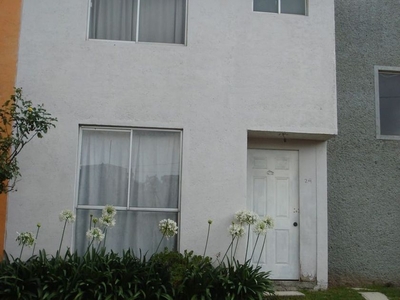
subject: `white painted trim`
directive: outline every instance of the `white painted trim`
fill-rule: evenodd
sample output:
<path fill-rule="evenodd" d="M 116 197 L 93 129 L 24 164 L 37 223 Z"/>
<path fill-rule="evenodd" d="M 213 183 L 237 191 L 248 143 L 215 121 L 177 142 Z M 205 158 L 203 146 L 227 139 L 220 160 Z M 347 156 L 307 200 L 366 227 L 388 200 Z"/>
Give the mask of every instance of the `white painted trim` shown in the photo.
<path fill-rule="evenodd" d="M 138 35 L 139 37 L 139 30 L 140 14 L 140 0 L 137 0 L 137 6 L 136 25 L 135 42 L 137 43 L 139 40 Z"/>
<path fill-rule="evenodd" d="M 327 179 L 327 142 L 316 144 L 316 178 L 318 178 L 318 184 L 316 185 L 317 203 L 317 289 L 326 289 L 328 286 L 328 201 L 327 188 L 328 184 Z"/>
<path fill-rule="evenodd" d="M 400 67 L 384 66 L 379 66 L 375 65 L 374 68 L 374 76 L 375 94 L 375 98 L 376 120 L 376 135 L 377 139 L 392 140 L 400 140 L 400 134 L 399 136 L 395 135 L 396 136 L 390 135 L 383 135 L 381 134 L 380 121 L 380 108 L 379 77 L 379 73 L 382 72 L 386 71 L 393 72 L 400 72 Z"/>
<path fill-rule="evenodd" d="M 86 36 L 86 40 L 89 40 L 90 26 L 90 19 L 91 15 L 90 15 L 92 4 L 92 0 L 88 0 L 88 2 L 87 9 L 88 7 L 87 16 L 87 21 Z"/>
<path fill-rule="evenodd" d="M 327 141 L 292 140 L 288 138 L 286 144 L 282 139 L 248 138 L 248 149 L 292 150 L 299 150 L 299 196 L 300 218 L 300 281 L 315 281 L 316 284 L 315 289 L 326 289 L 328 284 L 328 228 L 327 199 Z M 305 183 L 304 179 L 310 179 L 312 183 Z M 310 226 L 309 221 L 316 223 Z"/>

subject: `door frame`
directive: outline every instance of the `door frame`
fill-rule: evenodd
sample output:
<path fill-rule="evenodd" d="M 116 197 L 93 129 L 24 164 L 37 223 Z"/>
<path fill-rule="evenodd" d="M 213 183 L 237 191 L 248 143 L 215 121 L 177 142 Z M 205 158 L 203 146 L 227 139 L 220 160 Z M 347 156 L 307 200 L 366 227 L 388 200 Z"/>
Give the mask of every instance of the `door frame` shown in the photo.
<path fill-rule="evenodd" d="M 300 217 L 298 212 L 299 206 L 299 154 L 297 150 L 248 149 L 248 157 L 247 180 L 248 185 L 247 194 L 247 209 L 254 211 L 261 216 L 260 211 L 254 210 L 255 204 L 258 208 L 260 205 L 265 209 L 264 213 L 274 219 L 275 227 L 268 232 L 264 249 L 268 255 L 269 259 L 267 259 L 266 265 L 260 265 L 264 271 L 271 271 L 270 278 L 274 280 L 299 280 L 300 275 L 299 248 L 299 226 L 293 227 L 293 221 L 301 225 Z M 259 199 L 263 202 L 266 201 L 265 205 L 258 203 L 254 203 L 254 197 L 255 191 L 250 187 L 255 178 L 260 178 L 260 175 L 266 182 L 266 197 L 268 198 L 277 193 L 275 187 L 270 187 L 271 180 L 274 182 L 283 176 L 290 180 L 291 184 L 288 191 L 290 201 L 287 209 L 289 225 L 281 219 L 280 223 L 277 219 L 276 212 L 266 210 L 278 206 L 278 202 L 272 203 L 266 199 Z M 282 225 L 286 223 L 289 228 L 284 227 L 284 229 L 288 229 L 290 233 L 290 237 L 288 253 L 289 259 L 289 264 L 285 266 L 278 263 L 272 263 L 274 256 L 276 260 L 277 252 L 274 250 L 277 237 L 277 232 L 283 228 L 277 229 L 278 224 Z M 276 169 L 273 165 L 277 156 L 290 157 L 288 169 Z M 254 166 L 252 162 L 258 159 L 267 161 L 265 167 L 258 168 Z M 254 242 L 254 235 L 251 235 L 251 246 Z M 272 269 L 263 268 L 269 265 Z M 296 212 L 292 212 L 292 208 L 296 208 Z M 280 174 L 275 176 L 274 172 Z M 272 174 L 269 174 L 270 170 L 272 170 Z"/>
<path fill-rule="evenodd" d="M 285 143 L 283 139 L 256 138 L 248 137 L 248 149 L 285 150 L 297 150 L 299 155 L 299 203 L 300 213 L 299 217 L 301 221 L 299 235 L 300 243 L 299 248 L 300 270 L 299 281 L 316 282 L 316 288 L 326 289 L 328 282 L 328 235 L 327 200 L 327 141 L 297 140 L 287 140 Z M 246 151 L 246 162 L 248 153 Z"/>

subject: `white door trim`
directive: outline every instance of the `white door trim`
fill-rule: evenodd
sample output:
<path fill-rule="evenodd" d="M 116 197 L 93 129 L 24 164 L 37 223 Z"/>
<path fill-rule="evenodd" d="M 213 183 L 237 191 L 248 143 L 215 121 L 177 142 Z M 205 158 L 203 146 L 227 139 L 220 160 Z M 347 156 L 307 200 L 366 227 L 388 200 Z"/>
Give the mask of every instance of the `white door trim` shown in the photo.
<path fill-rule="evenodd" d="M 300 231 L 300 281 L 307 281 L 316 282 L 316 288 L 326 288 L 328 280 L 328 235 L 327 200 L 327 151 L 326 146 L 327 142 L 304 140 L 289 140 L 285 143 L 282 139 L 248 138 L 248 149 L 290 150 L 297 150 L 299 154 L 299 195 L 300 217 L 301 222 Z"/>

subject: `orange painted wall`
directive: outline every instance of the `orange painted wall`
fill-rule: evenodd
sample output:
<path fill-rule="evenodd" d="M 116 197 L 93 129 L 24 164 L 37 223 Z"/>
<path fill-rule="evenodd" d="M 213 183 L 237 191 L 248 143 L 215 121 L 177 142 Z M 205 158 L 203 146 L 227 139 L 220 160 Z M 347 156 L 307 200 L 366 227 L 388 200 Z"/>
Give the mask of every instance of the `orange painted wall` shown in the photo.
<path fill-rule="evenodd" d="M 20 27 L 21 14 L 22 0 L 0 0 L 0 105 L 2 105 L 10 96 L 13 92 L 13 88 L 15 84 L 17 69 L 17 65 L 18 47 Z M 0 194 L 0 258 L 2 258 L 3 254 L 6 230 L 7 208 L 7 196 L 3 194 Z"/>

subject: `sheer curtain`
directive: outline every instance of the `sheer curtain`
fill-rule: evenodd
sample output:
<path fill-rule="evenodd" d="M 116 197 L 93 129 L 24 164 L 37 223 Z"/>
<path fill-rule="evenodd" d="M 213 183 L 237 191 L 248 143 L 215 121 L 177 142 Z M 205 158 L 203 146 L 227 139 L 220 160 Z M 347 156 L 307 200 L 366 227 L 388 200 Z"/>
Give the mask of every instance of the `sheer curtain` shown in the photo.
<path fill-rule="evenodd" d="M 185 36 L 185 28 L 186 0 L 92 0 L 90 23 L 89 38 L 98 39 L 118 40 L 183 44 Z M 139 18 L 139 38 L 136 37 L 137 11 L 140 5 Z"/>
<path fill-rule="evenodd" d="M 132 41 L 136 41 L 136 33 L 137 1 L 129 0 L 92 0 L 90 16 L 90 23 L 89 38 L 96 39 L 119 40 Z"/>
<path fill-rule="evenodd" d="M 148 42 L 175 43 L 182 44 L 184 43 L 185 29 L 186 0 L 141 0 L 140 3 L 139 30 L 139 41 Z"/>
<path fill-rule="evenodd" d="M 79 252 L 84 252 L 87 246 L 87 242 L 85 234 L 90 225 L 90 215 L 101 217 L 101 209 L 90 209 L 84 206 L 100 206 L 111 204 L 120 208 L 116 215 L 117 222 L 116 226 L 108 230 L 106 248 L 118 251 L 129 248 L 134 249 L 136 253 L 153 253 L 162 237 L 158 228 L 158 222 L 162 219 L 169 218 L 177 221 L 178 213 L 178 208 L 180 172 L 180 132 L 139 130 L 126 131 L 82 130 L 80 174 L 78 196 L 78 202 L 75 245 Z M 169 240 L 164 239 L 162 247 L 176 248 L 177 240 L 174 238 Z M 131 171 L 129 205 L 128 200 L 129 175 Z M 129 151 L 131 142 L 132 146 L 131 154 Z M 129 168 L 129 159 L 132 163 Z"/>

